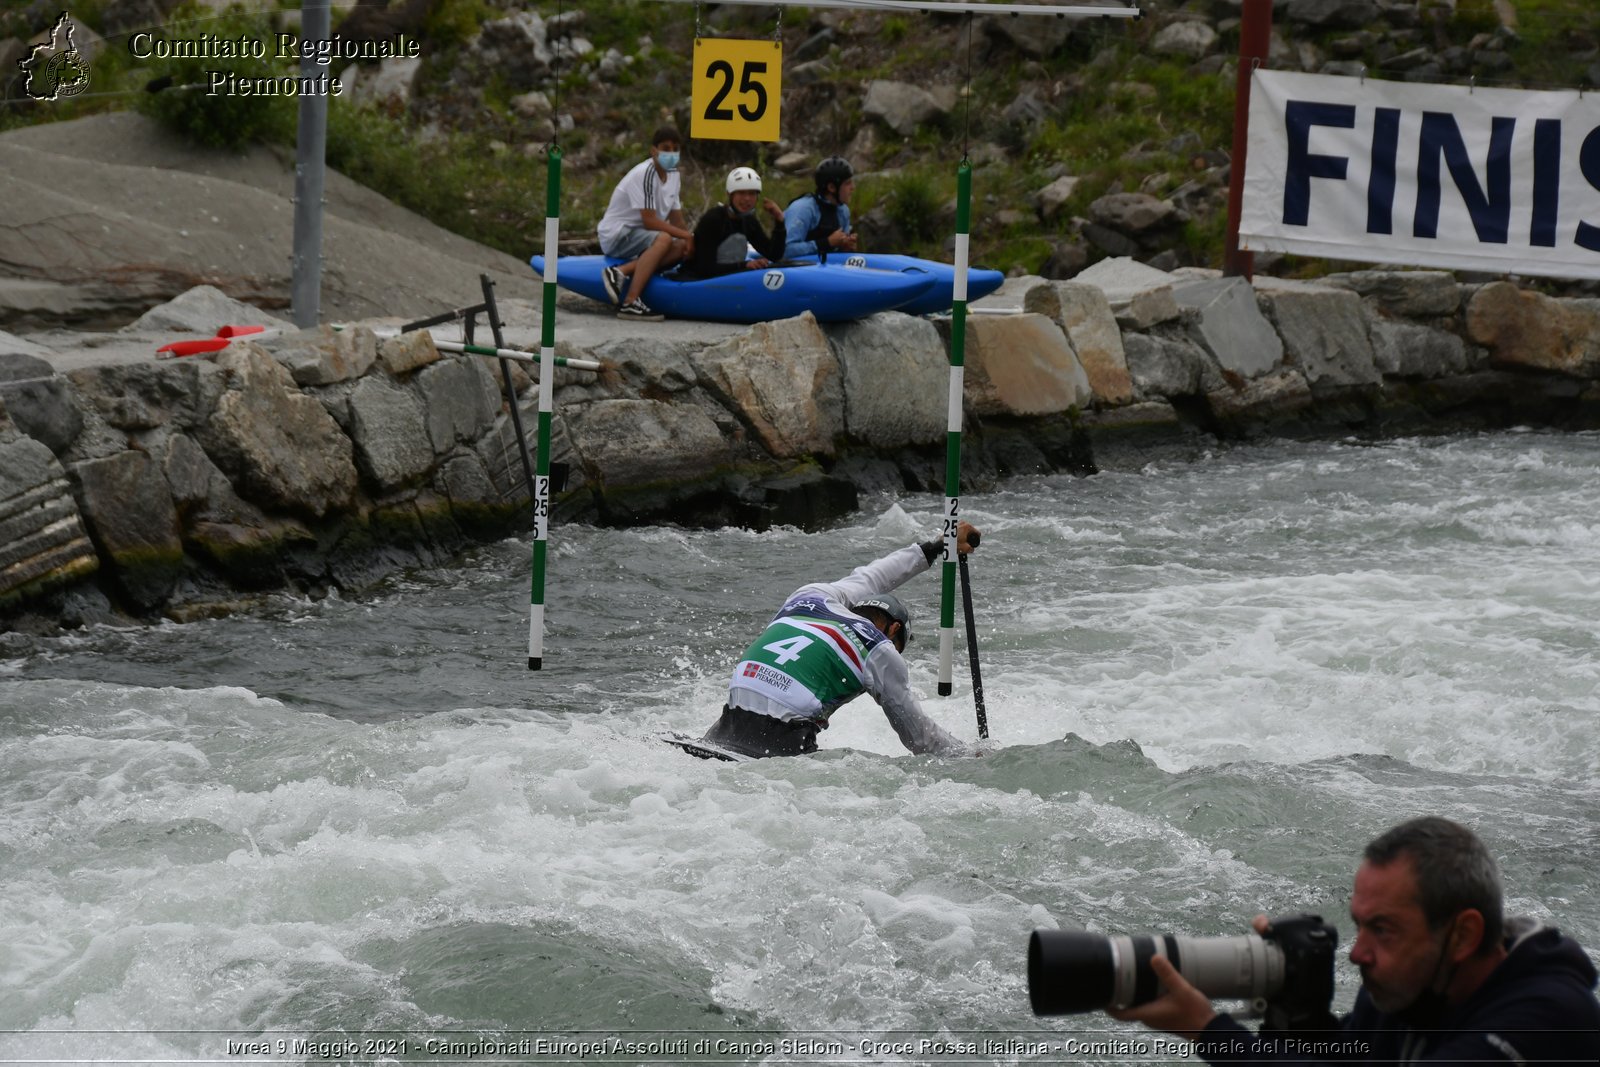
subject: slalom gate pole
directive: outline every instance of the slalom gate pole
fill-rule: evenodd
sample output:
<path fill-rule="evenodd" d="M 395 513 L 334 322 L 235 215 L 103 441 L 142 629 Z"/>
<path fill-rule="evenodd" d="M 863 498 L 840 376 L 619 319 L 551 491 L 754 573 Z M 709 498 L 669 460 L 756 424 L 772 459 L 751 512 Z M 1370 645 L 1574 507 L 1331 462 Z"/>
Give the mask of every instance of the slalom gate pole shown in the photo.
<path fill-rule="evenodd" d="M 940 654 L 937 693 L 943 697 L 952 694 L 955 586 L 957 573 L 961 447 L 964 387 L 964 353 L 969 246 L 971 183 L 971 166 L 968 158 L 963 158 L 958 170 L 957 215 L 950 350 L 950 374 L 948 407 L 944 513 L 944 556 L 941 589 Z"/>
<path fill-rule="evenodd" d="M 555 363 L 555 330 L 559 260 L 559 223 L 562 150 L 553 142 L 548 149 L 544 263 L 547 269 L 543 278 L 538 419 L 537 429 L 536 492 L 532 502 L 535 519 L 535 537 L 532 557 L 528 670 L 542 669 L 545 601 L 545 575 L 547 555 L 554 369 Z"/>
<path fill-rule="evenodd" d="M 987 739 L 989 735 L 982 687 L 968 558 L 964 555 L 959 557 L 959 574 L 962 591 L 966 633 L 978 733 L 979 739 Z"/>

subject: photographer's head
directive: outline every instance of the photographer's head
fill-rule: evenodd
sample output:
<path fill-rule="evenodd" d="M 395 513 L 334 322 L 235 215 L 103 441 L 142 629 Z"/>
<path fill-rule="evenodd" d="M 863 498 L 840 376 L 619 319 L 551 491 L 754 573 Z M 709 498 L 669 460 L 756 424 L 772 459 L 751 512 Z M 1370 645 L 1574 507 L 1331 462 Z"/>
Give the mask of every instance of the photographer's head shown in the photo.
<path fill-rule="evenodd" d="M 1356 875 L 1350 910 L 1357 931 L 1349 959 L 1360 968 L 1365 989 L 1381 1012 L 1422 1011 L 1460 999 L 1475 989 L 1504 955 L 1501 881 L 1497 866 L 1480 839 L 1468 829 L 1438 816 L 1409 820 L 1381 835 L 1367 846 Z"/>

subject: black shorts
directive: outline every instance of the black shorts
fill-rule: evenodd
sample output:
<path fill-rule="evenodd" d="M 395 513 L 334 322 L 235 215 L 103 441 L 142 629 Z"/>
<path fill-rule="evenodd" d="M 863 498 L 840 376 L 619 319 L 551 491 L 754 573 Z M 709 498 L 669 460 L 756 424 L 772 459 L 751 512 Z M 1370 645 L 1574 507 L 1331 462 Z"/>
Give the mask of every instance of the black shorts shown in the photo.
<path fill-rule="evenodd" d="M 787 721 L 725 705 L 718 720 L 703 737 L 704 741 L 756 758 L 805 754 L 817 751 L 816 736 L 819 724 L 809 721 Z"/>

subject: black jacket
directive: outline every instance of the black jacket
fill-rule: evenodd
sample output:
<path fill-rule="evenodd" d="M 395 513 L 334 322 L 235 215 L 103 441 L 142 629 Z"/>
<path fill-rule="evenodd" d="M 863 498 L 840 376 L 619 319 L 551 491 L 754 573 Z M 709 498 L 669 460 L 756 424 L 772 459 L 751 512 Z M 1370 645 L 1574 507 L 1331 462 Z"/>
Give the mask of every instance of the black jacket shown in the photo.
<path fill-rule="evenodd" d="M 757 215 L 740 216 L 725 204 L 719 204 L 706 212 L 694 229 L 694 253 L 682 272 L 698 277 L 711 277 L 745 269 L 746 253 L 751 247 L 761 256 L 775 262 L 782 258 L 786 234 L 781 221 L 775 221 L 771 234 L 763 234 Z"/>
<path fill-rule="evenodd" d="M 1363 989 L 1337 1031 L 1289 1035 L 1251 1032 L 1226 1015 L 1219 1015 L 1201 1034 L 1196 1052 L 1211 1064 L 1228 1064 L 1266 1060 L 1285 1063 L 1366 1062 L 1447 1064 L 1524 1063 L 1600 1063 L 1600 1003 L 1594 995 L 1597 971 L 1581 947 L 1573 940 L 1526 918 L 1508 921 L 1508 955 L 1466 1001 L 1427 1021 L 1379 1012 Z"/>

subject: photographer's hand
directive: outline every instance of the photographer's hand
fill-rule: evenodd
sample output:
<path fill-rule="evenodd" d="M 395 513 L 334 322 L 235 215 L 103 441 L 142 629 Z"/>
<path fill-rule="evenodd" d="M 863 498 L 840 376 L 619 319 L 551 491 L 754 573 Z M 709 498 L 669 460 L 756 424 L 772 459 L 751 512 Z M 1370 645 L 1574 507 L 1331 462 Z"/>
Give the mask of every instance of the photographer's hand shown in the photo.
<path fill-rule="evenodd" d="M 1163 992 L 1153 1000 L 1133 1008 L 1107 1010 L 1110 1016 L 1121 1021 L 1143 1022 L 1146 1026 L 1194 1040 L 1198 1039 L 1199 1034 L 1218 1014 L 1205 994 L 1186 981 L 1164 956 L 1153 956 L 1150 961 L 1151 970 L 1164 988 Z"/>

